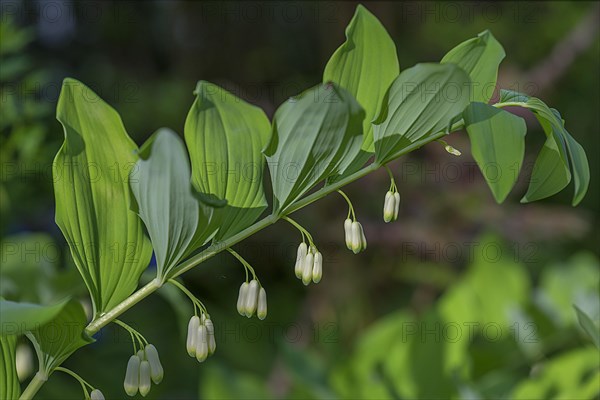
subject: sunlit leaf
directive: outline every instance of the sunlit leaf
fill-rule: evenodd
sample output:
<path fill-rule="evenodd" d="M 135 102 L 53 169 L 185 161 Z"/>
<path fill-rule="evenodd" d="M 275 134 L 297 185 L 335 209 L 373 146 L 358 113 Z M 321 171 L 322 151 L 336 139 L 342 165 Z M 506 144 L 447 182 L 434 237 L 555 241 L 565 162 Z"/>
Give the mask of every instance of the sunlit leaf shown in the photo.
<path fill-rule="evenodd" d="M 509 398 L 517 400 L 524 400 L 550 398 L 559 399 L 592 399 L 597 397 L 600 392 L 600 374 L 598 352 L 583 348 L 561 353 L 540 364 L 538 376 L 529 376 L 514 388 Z"/>
<path fill-rule="evenodd" d="M 20 335 L 27 331 L 33 330 L 47 323 L 53 319 L 61 312 L 68 302 L 68 299 L 53 305 L 47 306 L 43 306 L 35 304 L 9 301 L 1 299 L 0 302 L 0 324 L 2 336 L 11 335 Z"/>
<path fill-rule="evenodd" d="M 3 336 L 0 336 L 0 399 L 7 400 L 15 400 L 19 399 L 21 392 L 16 366 L 16 344 L 17 336 L 13 335 Z"/>
<path fill-rule="evenodd" d="M 103 101 L 91 90 L 76 80 L 66 79 L 63 84 L 57 107 L 57 118 L 64 127 L 65 140 L 53 163 L 53 173 L 56 204 L 56 220 L 70 247 L 73 258 L 91 294 L 95 315 L 114 307 L 132 293 L 144 268 L 148 265 L 151 255 L 151 245 L 144 235 L 141 222 L 135 213 L 130 210 L 130 193 L 128 185 L 129 174 L 135 163 L 137 146 L 128 136 L 116 111 Z"/>
<path fill-rule="evenodd" d="M 599 350 L 600 348 L 600 327 L 595 323 L 593 321 L 591 317 L 583 311 L 576 305 L 574 305 L 578 320 L 581 326 L 586 333 L 590 338 Z"/>
<path fill-rule="evenodd" d="M 319 85 L 304 92 L 300 95 L 285 102 L 275 113 L 272 138 L 263 153 L 266 155 L 271 176 L 274 195 L 274 213 L 283 212 L 290 205 L 318 183 L 329 176 L 340 173 L 349 160 L 353 160 L 360 150 L 361 142 L 356 138 L 362 136 L 362 124 L 364 117 L 364 111 L 352 96 L 344 89 L 334 83 Z"/>
<path fill-rule="evenodd" d="M 32 342 L 37 353 L 41 372 L 48 375 L 75 351 L 80 348 L 95 341 L 85 333 L 85 328 L 87 324 L 87 320 L 84 309 L 78 301 L 74 300 L 70 300 L 52 320 L 27 334 L 28 337 Z"/>
<path fill-rule="evenodd" d="M 487 103 L 491 98 L 495 89 L 499 65 L 505 56 L 504 48 L 487 29 L 476 37 L 463 42 L 451 50 L 442 58 L 441 63 L 454 63 L 468 73 L 471 80 L 471 93 L 470 100 L 473 102 L 480 102 Z"/>
<path fill-rule="evenodd" d="M 263 191 L 263 175 L 265 160 L 261 152 L 268 141 L 271 133 L 271 125 L 266 115 L 261 109 L 242 100 L 218 86 L 201 80 L 196 87 L 196 98 L 187 117 L 185 125 L 185 140 L 189 150 L 192 166 L 192 180 L 198 191 L 226 200 L 228 205 L 216 211 L 212 223 L 218 225 L 219 229 L 214 239 L 220 240 L 228 237 L 251 225 L 260 215 L 268 205 Z"/>
<path fill-rule="evenodd" d="M 469 102 L 470 81 L 468 75 L 461 69 L 453 64 L 419 64 L 411 68 L 403 71 L 394 81 L 386 94 L 381 112 L 374 126 L 374 133 L 376 162 L 385 163 L 395 158 L 403 149 L 411 144 L 428 137 L 447 128 L 451 121 L 462 112 Z"/>
<path fill-rule="evenodd" d="M 523 119 L 505 111 L 483 103 L 471 103 L 463 113 L 467 131 L 471 142 L 472 154 L 487 182 L 497 202 L 502 203 L 515 183 L 522 165 L 525 149 L 525 143 L 526 125 Z"/>
<path fill-rule="evenodd" d="M 337 83 L 353 95 L 365 111 L 365 118 L 363 122 L 363 135 L 362 151 L 374 153 L 372 121 L 378 113 L 385 93 L 392 82 L 399 74 L 399 65 L 395 44 L 379 20 L 362 5 L 358 5 L 354 15 L 346 29 L 346 40 L 334 53 L 326 65 L 323 76 L 324 83 L 331 81 Z"/>
<path fill-rule="evenodd" d="M 207 231 L 212 210 L 208 207 L 203 206 L 193 194 L 190 167 L 184 143 L 175 133 L 167 129 L 160 129 L 144 145 L 140 151 L 140 159 L 136 165 L 136 173 L 131 178 L 131 187 L 136 203 L 134 207 L 145 224 L 153 246 L 157 262 L 157 276 L 163 280 L 182 258 L 196 237 L 201 244 L 211 236 Z M 196 235 L 197 229 L 201 234 Z"/>

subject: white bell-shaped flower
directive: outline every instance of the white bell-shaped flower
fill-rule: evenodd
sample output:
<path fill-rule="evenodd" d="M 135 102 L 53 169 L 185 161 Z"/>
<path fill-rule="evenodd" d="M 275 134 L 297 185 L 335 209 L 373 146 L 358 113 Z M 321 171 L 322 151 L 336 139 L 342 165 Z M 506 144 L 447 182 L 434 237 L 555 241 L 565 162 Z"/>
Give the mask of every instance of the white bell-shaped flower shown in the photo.
<path fill-rule="evenodd" d="M 323 258 L 321 253 L 317 251 L 314 256 L 314 262 L 312 272 L 312 281 L 315 283 L 319 283 L 322 277 L 322 270 Z"/>
<path fill-rule="evenodd" d="M 245 314 L 249 319 L 256 311 L 258 303 L 258 299 L 259 285 L 257 280 L 254 279 L 250 281 L 248 289 L 247 294 L 245 305 Z"/>
<path fill-rule="evenodd" d="M 143 360 L 140 364 L 139 373 L 139 390 L 140 394 L 144 397 L 148 394 L 151 388 L 151 374 L 150 365 L 147 360 Z"/>
<path fill-rule="evenodd" d="M 158 353 L 156 348 L 153 344 L 148 344 L 145 348 L 146 358 L 150 364 L 151 378 L 155 384 L 159 384 L 162 380 L 164 376 L 164 370 L 160 361 Z"/>
<path fill-rule="evenodd" d="M 297 256 L 295 264 L 295 274 L 298 279 L 301 279 L 302 275 L 302 273 L 303 263 L 308 251 L 308 247 L 307 247 L 306 243 L 302 242 L 299 246 L 297 252 Z"/>
<path fill-rule="evenodd" d="M 302 274 L 302 281 L 304 285 L 308 285 L 311 282 L 312 278 L 312 272 L 314 264 L 314 254 L 311 252 L 309 252 L 306 257 L 304 263 Z"/>
<path fill-rule="evenodd" d="M 264 320 L 266 318 L 267 314 L 267 298 L 265 289 L 261 287 L 259 291 L 258 301 L 257 312 L 257 316 L 260 320 Z"/>
<path fill-rule="evenodd" d="M 201 324 L 198 329 L 197 337 L 196 358 L 198 362 L 202 362 L 206 360 L 209 351 L 208 348 L 208 333 L 207 329 L 205 325 Z"/>
<path fill-rule="evenodd" d="M 348 218 L 344 221 L 345 241 L 346 245 L 349 250 L 352 250 L 352 220 Z"/>
<path fill-rule="evenodd" d="M 398 192 L 395 192 L 394 195 L 395 202 L 394 213 L 394 217 L 393 219 L 394 221 L 398 219 L 399 210 L 400 202 L 400 196 Z"/>
<path fill-rule="evenodd" d="M 461 156 L 462 153 L 457 149 L 450 145 L 445 145 L 445 150 L 449 153 L 455 156 Z"/>
<path fill-rule="evenodd" d="M 247 294 L 249 287 L 249 286 L 248 282 L 244 282 L 240 287 L 239 292 L 237 303 L 237 310 L 240 315 L 245 315 L 245 309 Z"/>
<path fill-rule="evenodd" d="M 197 336 L 198 330 L 200 324 L 200 320 L 198 316 L 194 315 L 190 320 L 188 324 L 188 330 L 186 344 L 186 349 L 190 357 L 196 357 Z"/>
<path fill-rule="evenodd" d="M 212 321 L 209 317 L 204 321 L 204 325 L 206 326 L 208 338 L 208 345 L 209 355 L 211 355 L 215 352 L 216 348 L 216 343 L 214 331 L 214 326 Z"/>
<path fill-rule="evenodd" d="M 93 400 L 105 400 L 105 398 L 103 394 L 100 390 L 96 389 L 94 389 L 90 394 L 90 399 Z"/>
<path fill-rule="evenodd" d="M 135 396 L 139 389 L 140 367 L 141 361 L 137 354 L 131 356 L 127 364 L 126 373 L 124 381 L 124 389 L 128 396 Z"/>

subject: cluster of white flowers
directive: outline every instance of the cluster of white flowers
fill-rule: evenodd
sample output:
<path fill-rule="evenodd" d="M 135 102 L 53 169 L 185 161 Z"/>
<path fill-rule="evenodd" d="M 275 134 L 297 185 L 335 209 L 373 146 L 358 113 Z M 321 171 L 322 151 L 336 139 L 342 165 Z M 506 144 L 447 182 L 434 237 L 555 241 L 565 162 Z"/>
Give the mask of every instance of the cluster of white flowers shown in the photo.
<path fill-rule="evenodd" d="M 388 191 L 385 196 L 383 211 L 384 221 L 387 223 L 391 221 L 396 221 L 398 217 L 400 202 L 400 194 L 396 191 Z"/>
<path fill-rule="evenodd" d="M 298 246 L 297 256 L 294 270 L 297 278 L 302 280 L 303 284 L 307 286 L 310 282 L 319 283 L 322 277 L 322 272 L 323 258 L 321 254 L 313 244 L 309 247 L 303 242 Z"/>
<path fill-rule="evenodd" d="M 265 290 L 256 279 L 252 279 L 249 283 L 245 282 L 240 286 L 237 304 L 237 310 L 240 315 L 250 318 L 256 313 L 257 317 L 261 320 L 265 319 L 267 315 L 267 299 Z"/>
<path fill-rule="evenodd" d="M 147 344 L 144 349 L 140 349 L 137 353 L 131 356 L 128 362 L 126 372 L 124 383 L 125 392 L 130 396 L 135 396 L 138 392 L 144 397 L 149 393 L 151 386 L 151 381 L 158 385 L 162 381 L 164 373 L 155 345 Z"/>
<path fill-rule="evenodd" d="M 186 344 L 186 348 L 189 355 L 196 358 L 198 362 L 202 362 L 206 360 L 207 357 L 215 352 L 216 348 L 216 343 L 213 322 L 207 314 L 202 313 L 201 317 L 194 315 L 190 320 L 188 326 L 188 331 Z"/>
<path fill-rule="evenodd" d="M 366 250 L 367 246 L 366 238 L 361 224 L 357 221 L 353 221 L 348 217 L 344 222 L 345 240 L 347 248 L 352 251 L 356 254 L 362 251 Z"/>

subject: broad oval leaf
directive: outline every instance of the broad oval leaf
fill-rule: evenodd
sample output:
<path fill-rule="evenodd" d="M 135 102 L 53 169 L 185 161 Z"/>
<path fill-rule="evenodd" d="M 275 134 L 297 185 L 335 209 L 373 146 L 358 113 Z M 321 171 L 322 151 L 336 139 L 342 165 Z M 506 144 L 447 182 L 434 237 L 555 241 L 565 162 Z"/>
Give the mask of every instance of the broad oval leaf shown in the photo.
<path fill-rule="evenodd" d="M 600 328 L 592 319 L 592 318 L 576 305 L 572 305 L 575 309 L 579 323 L 582 328 L 592 341 L 596 347 L 600 350 Z"/>
<path fill-rule="evenodd" d="M 426 141 L 428 137 L 446 128 L 464 109 L 469 104 L 470 82 L 468 75 L 460 68 L 453 64 L 418 64 L 413 67 L 402 72 L 395 80 L 386 94 L 381 113 L 374 125 L 374 133 L 376 162 L 383 164 L 395 158 L 402 149 L 418 141 Z"/>
<path fill-rule="evenodd" d="M 520 117 L 484 103 L 473 103 L 468 106 L 463 114 L 467 130 L 471 143 L 472 154 L 487 182 L 497 202 L 502 203 L 516 182 L 524 158 L 526 126 L 525 121 Z"/>
<path fill-rule="evenodd" d="M 57 118 L 64 127 L 65 140 L 53 163 L 53 172 L 56 206 L 56 222 L 67 240 L 74 260 L 91 294 L 95 316 L 117 305 L 135 290 L 139 277 L 148 264 L 151 256 L 151 246 L 144 234 L 141 222 L 135 213 L 130 210 L 129 174 L 135 164 L 137 147 L 127 134 L 118 113 L 82 83 L 72 79 L 65 79 L 57 105 Z"/>
<path fill-rule="evenodd" d="M 274 214 L 283 213 L 285 209 L 319 182 L 328 177 L 341 172 L 344 164 L 354 159 L 360 150 L 361 141 L 356 138 L 362 135 L 362 124 L 364 117 L 364 111 L 352 96 L 344 89 L 333 83 L 319 85 L 304 92 L 300 95 L 287 101 L 279 107 L 275 114 L 271 139 L 264 151 L 266 155 L 271 176 L 274 195 Z"/>
<path fill-rule="evenodd" d="M 80 303 L 76 300 L 70 300 L 53 319 L 36 329 L 27 333 L 27 336 L 33 344 L 37 354 L 39 362 L 39 369 L 41 373 L 48 376 L 74 352 L 78 349 L 95 341 L 85 333 L 85 328 L 87 324 L 87 320 L 85 312 Z"/>
<path fill-rule="evenodd" d="M 267 143 L 271 133 L 271 125 L 263 110 L 244 101 L 216 85 L 203 81 L 199 81 L 195 92 L 196 98 L 188 114 L 185 125 L 185 140 L 189 150 L 192 167 L 192 181 L 199 192 L 209 194 L 228 201 L 224 208 L 216 210 L 213 219 L 213 224 L 218 224 L 219 228 L 214 240 L 222 240 L 246 228 L 256 220 L 268 205 L 263 189 L 264 157 L 261 152 Z"/>
<path fill-rule="evenodd" d="M 586 154 L 583 148 L 570 134 L 566 129 L 560 113 L 556 110 L 549 107 L 539 99 L 516 92 L 502 90 L 500 98 L 501 102 L 511 106 L 518 106 L 529 109 L 533 112 L 543 129 L 547 137 L 546 141 L 535 162 L 531 176 L 528 190 L 521 202 L 529 202 L 545 198 L 555 194 L 568 185 L 573 173 L 574 179 L 574 194 L 572 202 L 573 206 L 577 205 L 584 197 L 589 186 L 590 176 L 589 165 Z"/>
<path fill-rule="evenodd" d="M 8 301 L 2 299 L 0 302 L 0 324 L 2 336 L 19 335 L 37 328 L 47 323 L 56 317 L 68 303 L 68 299 L 52 305 L 46 306 L 28 303 Z"/>
<path fill-rule="evenodd" d="M 323 76 L 324 83 L 331 81 L 338 84 L 352 94 L 365 111 L 365 118 L 363 122 L 363 134 L 362 151 L 374 153 L 372 121 L 378 114 L 385 92 L 400 73 L 396 46 L 384 27 L 376 17 L 362 5 L 358 5 L 354 15 L 346 29 L 346 40 L 334 53 L 326 65 Z"/>
<path fill-rule="evenodd" d="M 21 394 L 19 381 L 16 368 L 16 346 L 17 336 L 13 335 L 7 336 L 0 336 L 0 399 L 13 400 L 18 400 Z"/>
<path fill-rule="evenodd" d="M 452 63 L 457 65 L 469 74 L 471 81 L 471 93 L 470 100 L 473 102 L 480 102 L 487 103 L 493 95 L 496 85 L 498 68 L 505 56 L 505 52 L 502 46 L 495 38 L 489 30 L 482 32 L 476 37 L 463 42 L 451 50 L 442 58 L 441 63 Z"/>
<path fill-rule="evenodd" d="M 144 145 L 140 151 L 140 159 L 136 164 L 136 169 L 130 180 L 131 189 L 135 199 L 134 207 L 145 224 L 153 246 L 157 263 L 157 276 L 163 281 L 186 253 L 191 244 L 196 241 L 202 243 L 208 239 L 209 234 L 204 235 L 208 226 L 211 212 L 207 207 L 203 207 L 193 193 L 190 168 L 185 146 L 182 140 L 170 129 L 160 129 Z M 194 237 L 198 231 L 199 236 Z"/>

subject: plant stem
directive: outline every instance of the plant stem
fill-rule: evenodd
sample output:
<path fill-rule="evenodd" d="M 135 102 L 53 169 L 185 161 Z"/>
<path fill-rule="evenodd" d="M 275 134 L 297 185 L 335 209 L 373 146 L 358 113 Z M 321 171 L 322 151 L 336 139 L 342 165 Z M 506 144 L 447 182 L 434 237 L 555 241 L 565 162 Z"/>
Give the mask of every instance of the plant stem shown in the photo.
<path fill-rule="evenodd" d="M 201 252 L 183 262 L 173 270 L 173 274 L 166 279 L 175 278 L 224 250 L 238 243 L 261 230 L 273 224 L 282 217 L 293 213 L 305 207 L 348 184 L 365 176 L 384 165 L 376 161 L 371 164 L 352 174 L 332 184 L 326 186 L 292 204 L 283 213 L 276 215 L 272 214 L 258 221 L 244 230 L 221 242 L 214 243 Z M 157 278 L 135 292 L 119 304 L 93 321 L 86 327 L 85 332 L 91 336 L 145 298 L 160 288 L 163 282 Z M 460 129 L 465 125 L 462 121 L 453 125 L 449 133 L 445 130 L 417 141 L 404 148 L 394 155 L 394 159 L 413 151 L 428 143 L 439 139 L 456 130 Z M 31 399 L 45 382 L 36 375 L 22 394 L 21 400 Z"/>
<path fill-rule="evenodd" d="M 32 379 L 25 390 L 21 393 L 20 400 L 31 400 L 36 394 L 45 382 L 46 382 L 47 378 L 43 376 L 38 372 L 37 372 Z"/>

